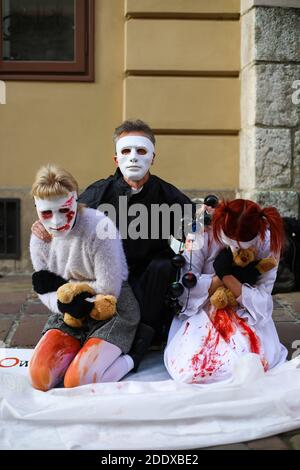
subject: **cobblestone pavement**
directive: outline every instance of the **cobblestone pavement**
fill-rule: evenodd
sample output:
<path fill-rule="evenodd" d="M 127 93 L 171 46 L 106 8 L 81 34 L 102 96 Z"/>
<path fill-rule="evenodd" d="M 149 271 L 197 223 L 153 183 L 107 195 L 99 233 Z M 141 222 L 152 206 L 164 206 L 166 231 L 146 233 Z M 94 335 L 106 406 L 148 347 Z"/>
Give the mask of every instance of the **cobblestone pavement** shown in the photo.
<path fill-rule="evenodd" d="M 7 347 L 33 348 L 38 341 L 41 335 L 41 331 L 46 321 L 48 315 L 48 311 L 40 302 L 31 289 L 31 276 L 7 276 L 0 278 L 0 341 L 3 341 Z M 278 294 L 274 296 L 274 312 L 273 317 L 275 321 L 281 341 L 288 348 L 290 359 L 295 350 L 296 346 L 293 342 L 300 339 L 300 292 L 296 292 L 285 294 Z M 247 450 L 282 450 L 295 449 L 300 450 L 300 429 L 294 431 L 262 439 L 235 444 L 213 447 L 208 449 Z"/>

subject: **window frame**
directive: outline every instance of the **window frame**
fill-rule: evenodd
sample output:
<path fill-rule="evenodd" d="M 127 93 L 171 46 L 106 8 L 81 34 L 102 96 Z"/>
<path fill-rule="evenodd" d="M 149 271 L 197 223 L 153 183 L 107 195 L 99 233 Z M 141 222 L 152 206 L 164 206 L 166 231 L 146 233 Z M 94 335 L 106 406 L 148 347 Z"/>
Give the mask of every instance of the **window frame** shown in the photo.
<path fill-rule="evenodd" d="M 4 252 L 0 252 L 0 260 L 16 260 L 20 259 L 21 255 L 21 232 L 20 234 L 21 226 L 21 202 L 19 198 L 4 198 L 0 197 L 0 204 L 3 204 L 5 214 L 4 215 L 3 224 L 4 238 L 4 242 L 5 248 Z M 16 241 L 15 242 L 16 248 L 16 252 L 8 252 L 7 247 L 8 242 L 7 233 L 7 206 L 12 203 L 15 204 L 16 215 L 15 224 L 16 231 L 15 236 Z"/>
<path fill-rule="evenodd" d="M 6 61 L 2 60 L 3 55 L 2 14 L 2 0 L 0 2 L 0 80 L 27 80 L 66 81 L 94 81 L 94 40 L 95 4 L 94 0 L 75 0 L 75 58 L 74 62 L 68 61 Z"/>

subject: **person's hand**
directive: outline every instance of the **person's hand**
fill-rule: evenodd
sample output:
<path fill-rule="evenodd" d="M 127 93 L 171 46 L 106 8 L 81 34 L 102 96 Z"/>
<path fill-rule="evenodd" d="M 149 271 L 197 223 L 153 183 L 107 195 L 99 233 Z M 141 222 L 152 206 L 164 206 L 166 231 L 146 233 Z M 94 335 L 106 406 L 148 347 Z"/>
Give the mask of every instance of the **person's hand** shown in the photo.
<path fill-rule="evenodd" d="M 57 304 L 58 308 L 61 313 L 66 313 L 70 314 L 73 318 L 80 319 L 85 317 L 90 314 L 94 306 L 94 302 L 90 302 L 85 299 L 92 296 L 89 292 L 82 292 L 75 296 L 72 301 L 68 303 L 64 303 L 58 300 L 57 299 Z"/>
<path fill-rule="evenodd" d="M 232 274 L 233 262 L 233 256 L 231 250 L 228 248 L 224 248 L 216 257 L 213 263 L 213 266 L 216 274 L 219 278 L 221 281 L 225 275 L 230 275 Z"/>
<path fill-rule="evenodd" d="M 255 285 L 260 275 L 260 273 L 257 268 L 256 270 L 257 261 L 254 261 L 250 263 L 245 267 L 234 266 L 232 269 L 232 275 L 243 284 L 246 283 L 251 285 Z"/>
<path fill-rule="evenodd" d="M 47 270 L 41 270 L 33 273 L 32 278 L 32 283 L 34 291 L 39 294 L 43 294 L 57 291 L 58 288 L 64 284 L 66 284 L 68 281 L 62 277 L 54 273 Z"/>
<path fill-rule="evenodd" d="M 39 220 L 38 220 L 34 222 L 31 228 L 32 233 L 38 238 L 43 241 L 46 242 L 50 242 L 52 239 L 52 237 L 47 231 L 43 225 Z"/>

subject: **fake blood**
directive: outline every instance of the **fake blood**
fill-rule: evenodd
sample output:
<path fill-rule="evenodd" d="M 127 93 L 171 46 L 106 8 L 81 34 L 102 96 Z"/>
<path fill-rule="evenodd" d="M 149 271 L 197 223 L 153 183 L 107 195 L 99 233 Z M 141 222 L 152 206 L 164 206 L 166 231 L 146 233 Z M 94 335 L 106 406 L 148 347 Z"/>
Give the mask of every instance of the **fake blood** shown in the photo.
<path fill-rule="evenodd" d="M 234 312 L 233 313 L 234 317 L 237 324 L 240 326 L 243 331 L 241 332 L 246 336 L 247 336 L 249 343 L 251 352 L 253 353 L 260 354 L 260 341 L 258 337 L 254 331 L 249 327 L 245 320 L 241 318 Z"/>
<path fill-rule="evenodd" d="M 200 350 L 192 357 L 191 362 L 191 366 L 194 372 L 193 378 L 193 382 L 196 383 L 198 382 L 199 378 L 203 378 L 211 375 L 222 367 L 223 363 L 220 359 L 220 354 L 216 351 L 220 339 L 220 335 L 210 326 L 208 333 Z"/>
<path fill-rule="evenodd" d="M 231 313 L 229 312 L 225 309 L 218 309 L 215 313 L 213 321 L 213 324 L 216 329 L 226 342 L 229 343 L 230 339 L 230 338 L 235 331 L 236 329 L 231 317 Z"/>
<path fill-rule="evenodd" d="M 208 333 L 201 348 L 191 359 L 191 366 L 194 372 L 193 379 L 193 383 L 199 382 L 199 379 L 207 376 L 211 376 L 221 368 L 224 364 L 221 359 L 221 355 L 218 353 L 217 348 L 221 337 L 228 343 L 238 327 L 242 334 L 248 338 L 250 350 L 253 353 L 260 354 L 260 341 L 257 335 L 249 326 L 246 321 L 238 316 L 235 311 L 229 308 L 224 309 L 219 309 L 215 312 L 212 324 L 209 328 Z M 184 335 L 189 325 L 187 323 L 184 333 Z"/>
<path fill-rule="evenodd" d="M 61 227 L 57 229 L 57 231 L 61 231 L 68 230 L 70 227 L 70 223 L 74 217 L 75 212 L 74 211 L 70 211 L 66 214 L 67 220 L 68 223 Z"/>
<path fill-rule="evenodd" d="M 75 214 L 75 213 L 74 211 L 69 211 L 66 215 L 67 217 L 67 221 L 69 225 L 72 220 Z"/>
<path fill-rule="evenodd" d="M 67 206 L 65 207 L 70 207 L 72 204 L 74 199 L 74 195 L 73 195 L 65 202 L 64 207 Z"/>
<path fill-rule="evenodd" d="M 260 353 L 260 341 L 255 333 L 248 325 L 245 320 L 239 317 L 234 310 L 228 308 L 224 309 L 218 309 L 215 313 L 213 324 L 217 330 L 221 335 L 227 343 L 228 343 L 232 335 L 236 330 L 236 325 L 240 326 L 241 333 L 248 338 L 251 353 L 252 352 L 258 354 Z"/>

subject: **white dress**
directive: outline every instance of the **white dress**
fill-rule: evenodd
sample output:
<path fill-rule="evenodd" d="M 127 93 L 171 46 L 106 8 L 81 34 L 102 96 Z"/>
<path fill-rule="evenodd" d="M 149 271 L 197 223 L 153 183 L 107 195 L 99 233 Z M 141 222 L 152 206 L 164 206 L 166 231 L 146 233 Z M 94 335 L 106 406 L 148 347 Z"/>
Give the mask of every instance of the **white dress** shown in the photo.
<path fill-rule="evenodd" d="M 287 349 L 281 344 L 272 318 L 273 304 L 271 293 L 276 277 L 277 267 L 260 276 L 254 287 L 243 283 L 241 296 L 237 300 L 239 304 L 229 315 L 211 306 L 208 291 L 214 274 L 213 261 L 223 246 L 213 240 L 210 230 L 204 234 L 203 247 L 192 251 L 192 272 L 197 276 L 197 284 L 191 290 L 187 304 L 187 288 L 179 300 L 181 305 L 187 306 L 186 311 L 173 319 L 164 356 L 165 365 L 171 377 L 175 380 L 187 383 L 210 383 L 230 379 L 236 361 L 241 355 L 251 352 L 259 354 L 266 371 L 287 359 Z M 258 237 L 256 244 L 259 259 L 270 256 L 270 234 L 268 230 L 264 242 Z M 186 263 L 182 271 L 182 275 L 189 271 L 190 254 L 187 250 L 184 254 Z"/>

